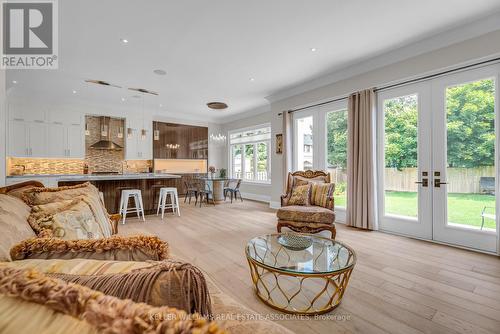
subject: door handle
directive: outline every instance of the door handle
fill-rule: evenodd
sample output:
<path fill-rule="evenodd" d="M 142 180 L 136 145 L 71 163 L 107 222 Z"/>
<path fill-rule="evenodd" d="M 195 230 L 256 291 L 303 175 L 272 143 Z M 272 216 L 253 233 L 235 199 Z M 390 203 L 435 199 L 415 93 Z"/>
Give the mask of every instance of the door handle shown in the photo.
<path fill-rule="evenodd" d="M 423 178 L 422 181 L 418 181 L 414 183 L 419 184 L 421 184 L 423 188 L 424 187 L 428 187 L 428 180 L 427 178 Z"/>
<path fill-rule="evenodd" d="M 438 178 L 434 180 L 434 187 L 439 188 L 440 188 L 440 185 L 447 184 L 449 183 L 445 182 L 440 182 L 442 181 Z"/>

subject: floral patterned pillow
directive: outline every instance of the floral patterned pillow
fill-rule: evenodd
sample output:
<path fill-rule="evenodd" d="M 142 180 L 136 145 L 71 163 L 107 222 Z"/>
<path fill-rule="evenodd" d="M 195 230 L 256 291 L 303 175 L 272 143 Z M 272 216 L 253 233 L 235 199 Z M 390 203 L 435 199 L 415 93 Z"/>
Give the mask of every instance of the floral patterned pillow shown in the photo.
<path fill-rule="evenodd" d="M 106 233 L 99 222 L 92 207 L 85 197 L 81 196 L 71 200 L 66 200 L 54 203 L 34 206 L 31 214 L 27 220 L 39 237 L 53 237 L 66 240 L 85 239 L 96 239 L 105 237 Z"/>
<path fill-rule="evenodd" d="M 292 205 L 305 206 L 309 205 L 311 188 L 311 184 L 305 184 L 307 185 L 303 185 L 297 186 L 293 188 L 291 196 L 288 202 L 288 205 Z"/>

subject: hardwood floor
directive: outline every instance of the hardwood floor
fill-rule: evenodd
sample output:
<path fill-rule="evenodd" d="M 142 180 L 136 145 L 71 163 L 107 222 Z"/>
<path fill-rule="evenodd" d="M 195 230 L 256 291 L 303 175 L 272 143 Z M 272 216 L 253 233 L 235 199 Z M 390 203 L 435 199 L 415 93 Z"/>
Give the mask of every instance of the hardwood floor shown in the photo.
<path fill-rule="evenodd" d="M 358 259 L 342 303 L 326 320 L 312 319 L 278 320 L 282 325 L 298 333 L 500 333 L 500 258 L 422 241 L 376 232 L 359 231 L 337 223 L 337 239 L 349 245 L 356 251 Z M 144 233 L 154 234 L 169 242 L 174 257 L 184 259 L 204 269 L 226 293 L 250 308 L 264 315 L 281 315 L 263 304 L 254 294 L 244 250 L 247 241 L 256 236 L 275 232 L 275 212 L 264 204 L 246 200 L 242 203 L 197 207 L 182 204 L 181 211 L 182 217 L 167 216 L 163 222 L 155 216 L 147 216 L 144 224 L 135 219 L 128 219 L 125 226 L 120 225 L 120 234 L 125 235 Z"/>

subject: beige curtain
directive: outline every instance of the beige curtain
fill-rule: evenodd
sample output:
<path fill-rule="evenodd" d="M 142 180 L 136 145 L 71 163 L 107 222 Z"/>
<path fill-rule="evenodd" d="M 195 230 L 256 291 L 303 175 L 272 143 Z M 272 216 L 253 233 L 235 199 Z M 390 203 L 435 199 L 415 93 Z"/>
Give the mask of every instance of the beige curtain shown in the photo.
<path fill-rule="evenodd" d="M 347 225 L 364 229 L 376 230 L 378 227 L 375 207 L 376 203 L 375 172 L 375 164 L 374 160 L 375 154 L 375 108 L 376 104 L 374 91 L 371 89 L 358 92 L 349 96 L 348 105 L 348 136 L 347 169 L 348 173 L 347 196 Z"/>
<path fill-rule="evenodd" d="M 293 134 L 292 129 L 292 114 L 287 111 L 282 111 L 283 123 L 282 127 L 283 143 L 283 188 L 283 193 L 286 193 L 287 181 L 288 173 L 292 171 L 292 163 L 293 163 L 292 159 L 293 155 L 292 138 Z"/>

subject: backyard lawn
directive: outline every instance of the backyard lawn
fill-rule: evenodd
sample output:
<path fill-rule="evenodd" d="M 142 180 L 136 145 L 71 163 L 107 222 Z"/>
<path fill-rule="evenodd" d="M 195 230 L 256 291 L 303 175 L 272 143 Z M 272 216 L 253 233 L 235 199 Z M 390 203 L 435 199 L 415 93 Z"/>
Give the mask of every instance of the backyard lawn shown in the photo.
<path fill-rule="evenodd" d="M 452 193 L 448 195 L 448 217 L 449 222 L 481 227 L 481 213 L 484 207 L 487 206 L 486 212 L 490 214 L 495 214 L 495 197 L 491 195 Z M 385 202 L 386 213 L 415 217 L 417 216 L 417 203 L 416 199 L 417 193 L 413 192 L 402 192 L 386 191 Z M 339 194 L 335 196 L 335 207 L 345 207 L 346 199 L 345 194 Z M 495 229 L 496 225 L 494 220 L 485 218 L 485 222 L 484 227 Z"/>

